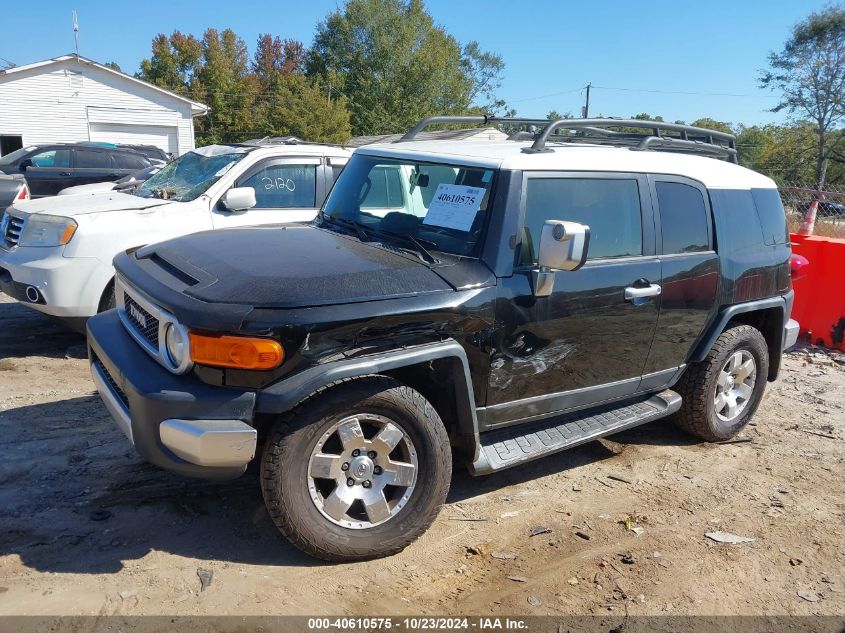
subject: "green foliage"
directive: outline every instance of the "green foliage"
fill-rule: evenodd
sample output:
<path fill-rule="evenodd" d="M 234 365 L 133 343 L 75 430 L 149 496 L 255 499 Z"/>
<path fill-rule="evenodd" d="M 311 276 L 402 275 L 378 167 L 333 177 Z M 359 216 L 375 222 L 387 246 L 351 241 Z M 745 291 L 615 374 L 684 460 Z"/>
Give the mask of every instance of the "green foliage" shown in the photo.
<path fill-rule="evenodd" d="M 845 105 L 842 97 L 845 92 L 845 10 L 838 6 L 829 6 L 817 13 L 813 13 L 793 28 L 793 33 L 780 52 L 772 52 L 769 56 L 769 68 L 760 74 L 760 85 L 779 92 L 782 97 L 772 111 L 785 111 L 797 118 L 810 120 L 816 125 L 815 178 L 819 188 L 823 186 L 827 176 L 828 161 L 830 157 L 829 136 L 845 118 Z"/>
<path fill-rule="evenodd" d="M 190 97 L 210 107 L 208 115 L 197 120 L 197 136 L 206 144 L 243 140 L 258 131 L 255 120 L 258 79 L 250 70 L 246 43 L 229 28 L 219 32 L 215 29 L 207 29 L 202 40 L 202 64 L 198 66 L 190 86 Z"/>
<path fill-rule="evenodd" d="M 341 96 L 332 101 L 310 80 L 301 74 L 291 74 L 286 76 L 282 75 L 274 83 L 265 122 L 267 134 L 271 136 L 293 136 L 315 142 L 338 143 L 345 143 L 351 136 L 350 116 L 346 106 L 345 98 Z"/>
<path fill-rule="evenodd" d="M 122 72 L 121 68 L 120 67 L 117 63 L 113 61 L 109 61 L 104 64 L 103 65 L 108 68 L 109 68 L 118 72 Z"/>
<path fill-rule="evenodd" d="M 195 119 L 197 145 L 240 141 L 272 135 L 293 135 L 310 141 L 345 142 L 351 135 L 347 106 L 343 98 L 332 98 L 303 75 L 304 46 L 299 42 L 263 34 L 259 36 L 254 56 L 250 59 L 245 42 L 230 29 L 221 30 L 207 29 L 201 39 L 176 31 L 169 36 L 160 33 L 153 39 L 151 57 L 142 61 L 138 77 L 209 106 L 209 114 Z"/>
<path fill-rule="evenodd" d="M 348 99 L 354 135 L 377 134 L 405 131 L 422 118 L 436 114 L 462 114 L 467 112 L 476 97 L 487 102 L 479 105 L 502 109 L 506 106 L 493 98 L 504 64 L 499 56 L 482 51 L 475 41 L 462 47 L 454 37 L 435 24 L 421 0 L 347 0 L 343 7 L 331 13 L 318 25 L 313 45 L 306 64 L 307 73 L 335 94 L 343 95 Z"/>
<path fill-rule="evenodd" d="M 731 124 L 706 117 L 695 120 L 690 124 L 693 126 L 723 132 L 730 134 L 734 134 Z"/>

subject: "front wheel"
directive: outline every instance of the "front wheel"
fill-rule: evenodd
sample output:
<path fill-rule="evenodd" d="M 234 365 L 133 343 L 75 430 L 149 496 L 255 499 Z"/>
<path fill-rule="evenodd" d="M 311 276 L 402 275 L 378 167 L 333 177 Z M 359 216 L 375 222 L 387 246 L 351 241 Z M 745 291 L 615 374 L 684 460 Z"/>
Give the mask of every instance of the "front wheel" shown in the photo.
<path fill-rule="evenodd" d="M 263 451 L 261 481 L 266 506 L 276 526 L 296 546 L 310 555 L 330 561 L 356 561 L 391 555 L 404 549 L 430 526 L 447 496 L 451 477 L 451 454 L 447 433 L 437 412 L 420 393 L 389 378 L 368 378 L 340 384 L 312 398 L 273 428 Z"/>
<path fill-rule="evenodd" d="M 768 372 L 768 349 L 765 339 L 757 329 L 748 325 L 739 325 L 728 329 L 721 334 L 704 360 L 689 367 L 675 388 L 683 398 L 682 408 L 673 417 L 684 430 L 707 441 L 720 441 L 729 439 L 739 432 L 750 420 L 760 403 L 764 390 Z"/>

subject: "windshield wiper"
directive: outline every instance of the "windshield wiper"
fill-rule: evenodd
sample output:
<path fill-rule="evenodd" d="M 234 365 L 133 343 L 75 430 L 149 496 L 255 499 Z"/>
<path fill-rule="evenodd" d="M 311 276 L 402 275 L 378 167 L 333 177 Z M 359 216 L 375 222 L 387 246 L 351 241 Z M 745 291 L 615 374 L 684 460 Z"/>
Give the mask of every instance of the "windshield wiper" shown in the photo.
<path fill-rule="evenodd" d="M 426 245 L 430 248 L 436 248 L 437 244 L 431 241 L 419 238 L 406 234 L 402 234 L 384 230 L 380 230 L 378 234 L 385 234 L 392 238 L 395 238 L 403 240 L 413 245 L 423 259 L 432 264 L 437 264 L 441 263 L 440 260 L 435 257 L 426 249 Z"/>
<path fill-rule="evenodd" d="M 334 223 L 352 229 L 361 241 L 370 241 L 369 235 L 361 223 L 346 218 L 323 215 L 323 219 L 328 221 L 330 223 Z"/>

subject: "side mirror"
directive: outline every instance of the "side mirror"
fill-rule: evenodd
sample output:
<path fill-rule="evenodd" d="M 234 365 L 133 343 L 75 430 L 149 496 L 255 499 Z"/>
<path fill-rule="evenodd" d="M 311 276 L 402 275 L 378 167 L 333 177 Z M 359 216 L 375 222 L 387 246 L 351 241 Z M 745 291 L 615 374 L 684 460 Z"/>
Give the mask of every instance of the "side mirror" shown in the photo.
<path fill-rule="evenodd" d="M 540 239 L 538 259 L 539 270 L 533 271 L 535 296 L 548 296 L 553 290 L 554 270 L 571 271 L 577 270 L 583 266 L 587 258 L 590 235 L 589 227 L 580 223 L 555 220 L 547 220 L 543 226 Z"/>
<path fill-rule="evenodd" d="M 19 169 L 21 172 L 25 172 L 28 168 L 33 166 L 33 161 L 29 158 L 22 160 L 19 164 Z"/>
<path fill-rule="evenodd" d="M 224 209 L 233 212 L 243 212 L 257 205 L 256 196 L 254 188 L 250 187 L 236 187 L 228 190 L 220 199 L 220 203 Z"/>

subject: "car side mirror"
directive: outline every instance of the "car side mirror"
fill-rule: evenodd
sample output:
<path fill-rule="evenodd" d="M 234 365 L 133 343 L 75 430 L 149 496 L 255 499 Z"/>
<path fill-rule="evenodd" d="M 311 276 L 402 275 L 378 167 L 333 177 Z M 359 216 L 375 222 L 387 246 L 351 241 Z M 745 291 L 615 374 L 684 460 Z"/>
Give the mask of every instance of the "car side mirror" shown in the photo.
<path fill-rule="evenodd" d="M 244 212 L 257 205 L 255 189 L 252 187 L 236 187 L 230 189 L 221 197 L 220 202 L 223 208 L 231 212 Z"/>
<path fill-rule="evenodd" d="M 547 296 L 552 293 L 554 282 L 554 271 L 576 271 L 585 264 L 587 258 L 590 235 L 590 231 L 587 225 L 574 222 L 555 220 L 548 220 L 543 225 L 540 239 L 538 259 L 539 270 L 533 270 L 534 292 L 535 296 Z"/>
<path fill-rule="evenodd" d="M 22 160 L 19 164 L 19 169 L 21 172 L 25 172 L 28 168 L 33 166 L 33 161 L 29 158 Z"/>

